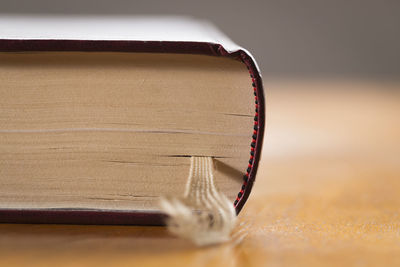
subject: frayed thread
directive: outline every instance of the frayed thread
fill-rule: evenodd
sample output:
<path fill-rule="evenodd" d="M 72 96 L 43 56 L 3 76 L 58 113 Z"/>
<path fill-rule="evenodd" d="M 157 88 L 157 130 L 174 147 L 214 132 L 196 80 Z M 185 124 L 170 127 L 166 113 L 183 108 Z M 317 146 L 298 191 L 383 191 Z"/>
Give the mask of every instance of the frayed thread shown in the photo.
<path fill-rule="evenodd" d="M 229 241 L 237 220 L 236 212 L 231 202 L 217 189 L 214 178 L 213 171 L 213 161 L 211 157 L 191 157 L 191 166 L 184 196 L 180 198 L 162 198 L 160 202 L 161 210 L 168 215 L 167 224 L 169 231 L 178 236 L 187 239 L 200 246 L 212 245 Z"/>

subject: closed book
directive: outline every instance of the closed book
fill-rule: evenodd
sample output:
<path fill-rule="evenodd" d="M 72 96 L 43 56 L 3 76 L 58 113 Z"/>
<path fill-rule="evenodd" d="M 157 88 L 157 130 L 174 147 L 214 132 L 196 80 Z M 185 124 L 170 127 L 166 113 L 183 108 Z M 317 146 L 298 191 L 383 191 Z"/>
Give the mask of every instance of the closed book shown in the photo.
<path fill-rule="evenodd" d="M 248 51 L 238 46 L 209 23 L 188 18 L 168 17 L 0 16 L 0 222 L 17 223 L 129 224 L 144 225 L 162 225 L 166 216 L 159 207 L 160 196 L 182 196 L 188 183 L 187 176 L 190 171 L 197 175 L 190 158 L 211 158 L 215 187 L 228 198 L 238 214 L 248 198 L 255 179 L 261 152 L 265 121 L 264 114 L 264 96 L 261 75 L 254 59 Z"/>

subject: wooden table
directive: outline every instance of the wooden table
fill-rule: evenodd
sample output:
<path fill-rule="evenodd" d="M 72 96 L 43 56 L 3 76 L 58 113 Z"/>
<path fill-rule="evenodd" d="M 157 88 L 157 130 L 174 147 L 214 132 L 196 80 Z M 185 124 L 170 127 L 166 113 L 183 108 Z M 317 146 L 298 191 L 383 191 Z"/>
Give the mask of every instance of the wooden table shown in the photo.
<path fill-rule="evenodd" d="M 268 124 L 264 153 L 254 191 L 239 218 L 242 225 L 237 227 L 238 234 L 232 242 L 218 246 L 198 248 L 185 241 L 173 237 L 162 227 L 95 226 L 41 225 L 0 225 L 0 265 L 59 266 L 69 265 L 78 266 L 94 265 L 135 266 L 253 266 L 314 266 L 327 265 L 338 266 L 351 265 L 400 266 L 400 89 L 400 83 L 393 82 L 343 81 L 328 80 L 312 81 L 282 81 L 265 79 L 265 85 L 268 90 Z"/>

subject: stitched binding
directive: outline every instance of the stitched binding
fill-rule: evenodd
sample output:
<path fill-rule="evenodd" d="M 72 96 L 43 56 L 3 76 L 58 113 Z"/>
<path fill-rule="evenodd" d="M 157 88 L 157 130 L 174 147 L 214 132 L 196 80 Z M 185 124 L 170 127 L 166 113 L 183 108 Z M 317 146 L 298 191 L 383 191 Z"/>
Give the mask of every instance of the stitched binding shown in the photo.
<path fill-rule="evenodd" d="M 248 186 L 249 181 L 250 173 L 253 168 L 254 164 L 254 160 L 257 140 L 258 136 L 259 124 L 258 120 L 259 116 L 259 111 L 257 83 L 255 79 L 254 75 L 248 64 L 247 65 L 243 58 L 242 61 L 246 66 L 251 77 L 254 96 L 255 104 L 255 109 L 254 122 L 252 140 L 250 146 L 250 158 L 248 162 L 248 166 L 245 174 L 243 177 L 243 183 L 241 189 L 237 195 L 237 196 L 234 202 L 234 207 L 236 208 L 238 204 L 238 202 L 242 199 L 247 186 Z"/>

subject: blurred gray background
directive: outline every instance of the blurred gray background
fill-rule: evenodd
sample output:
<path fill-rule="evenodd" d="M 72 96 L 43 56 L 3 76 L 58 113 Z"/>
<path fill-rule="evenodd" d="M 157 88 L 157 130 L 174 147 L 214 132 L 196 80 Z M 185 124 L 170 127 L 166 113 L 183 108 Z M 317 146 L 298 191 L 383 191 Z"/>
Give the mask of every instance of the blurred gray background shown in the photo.
<path fill-rule="evenodd" d="M 292 77 L 347 77 L 400 79 L 400 0 L 282 0 L 221 1 L 205 0 L 191 1 L 169 0 L 162 1 L 92 0 L 88 1 L 78 0 L 66 0 L 62 1 L 48 0 L 22 1 L 14 0 L 0 0 L 0 13 L 37 14 L 93 14 L 150 15 L 165 14 L 187 15 L 212 21 L 236 42 L 250 50 L 255 56 L 265 76 Z"/>

